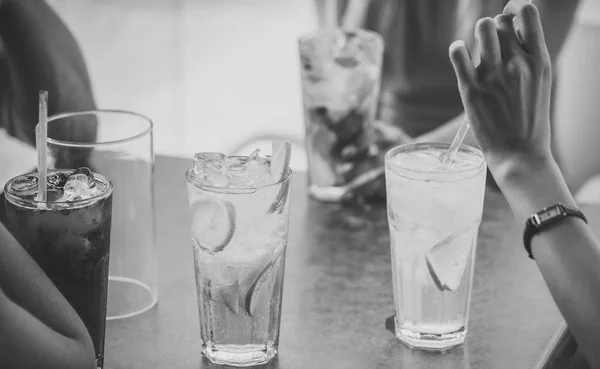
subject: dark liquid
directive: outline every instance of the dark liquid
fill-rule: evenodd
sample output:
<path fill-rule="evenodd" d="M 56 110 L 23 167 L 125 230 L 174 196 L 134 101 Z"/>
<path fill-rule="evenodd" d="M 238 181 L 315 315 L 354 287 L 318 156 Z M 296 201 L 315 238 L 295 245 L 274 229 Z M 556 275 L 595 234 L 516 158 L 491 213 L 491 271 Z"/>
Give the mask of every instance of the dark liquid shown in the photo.
<path fill-rule="evenodd" d="M 45 210 L 26 208 L 6 200 L 6 209 L 9 229 L 14 236 L 40 266 L 78 314 L 87 328 L 94 345 L 98 368 L 103 367 L 108 277 L 111 223 L 112 194 L 83 207 L 68 209 L 57 209 Z"/>

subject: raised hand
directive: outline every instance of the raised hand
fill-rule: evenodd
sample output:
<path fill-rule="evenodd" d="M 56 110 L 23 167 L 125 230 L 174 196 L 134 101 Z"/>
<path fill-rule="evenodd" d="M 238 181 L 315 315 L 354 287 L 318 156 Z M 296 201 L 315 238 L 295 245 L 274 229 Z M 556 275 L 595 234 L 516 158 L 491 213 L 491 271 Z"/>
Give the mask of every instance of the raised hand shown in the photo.
<path fill-rule="evenodd" d="M 533 162 L 551 158 L 550 143 L 550 94 L 552 78 L 550 57 L 546 45 L 538 10 L 534 5 L 527 3 L 516 6 L 512 4 L 505 9 L 505 13 L 493 18 L 484 18 L 478 21 L 475 31 L 481 62 L 476 68 L 473 64 L 469 52 L 464 42 L 456 41 L 450 47 L 449 54 L 456 73 L 460 92 L 467 116 L 490 169 L 495 176 L 513 163 L 521 161 Z M 515 30 L 513 19 L 516 15 L 519 20 L 519 31 Z"/>

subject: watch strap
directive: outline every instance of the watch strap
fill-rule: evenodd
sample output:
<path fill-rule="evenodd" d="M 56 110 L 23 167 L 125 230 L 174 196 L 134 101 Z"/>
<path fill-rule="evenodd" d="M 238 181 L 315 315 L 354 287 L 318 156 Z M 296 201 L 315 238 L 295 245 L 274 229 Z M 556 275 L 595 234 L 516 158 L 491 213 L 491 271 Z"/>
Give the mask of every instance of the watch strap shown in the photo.
<path fill-rule="evenodd" d="M 533 237 L 537 234 L 551 227 L 562 220 L 571 216 L 579 218 L 587 223 L 587 219 L 583 213 L 578 209 L 568 207 L 560 203 L 558 203 L 552 206 L 547 207 L 536 213 L 532 214 L 528 220 L 526 221 L 525 228 L 523 235 L 523 242 L 529 258 L 534 259 L 531 249 L 531 242 Z"/>

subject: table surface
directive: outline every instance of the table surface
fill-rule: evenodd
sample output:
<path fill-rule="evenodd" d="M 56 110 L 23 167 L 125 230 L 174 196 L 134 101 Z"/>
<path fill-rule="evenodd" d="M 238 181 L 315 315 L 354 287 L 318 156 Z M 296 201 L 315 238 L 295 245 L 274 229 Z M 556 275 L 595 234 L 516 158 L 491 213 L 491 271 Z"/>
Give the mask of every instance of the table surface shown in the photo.
<path fill-rule="evenodd" d="M 527 258 L 522 247 L 521 234 L 503 197 L 494 191 L 487 191 L 477 251 L 469 330 L 465 344 L 442 353 L 414 351 L 406 347 L 385 328 L 385 320 L 394 312 L 388 230 L 385 209 L 380 207 L 367 212 L 363 219 L 351 218 L 336 205 L 318 203 L 307 196 L 305 173 L 296 173 L 293 180 L 290 230 L 286 263 L 279 357 L 263 367 L 284 369 L 305 368 L 486 368 L 537 368 L 555 344 L 554 340 L 564 323 L 534 262 Z M 191 161 L 166 157 L 156 157 L 156 189 L 157 250 L 159 265 L 159 303 L 155 308 L 137 317 L 107 323 L 105 369 L 166 368 L 218 368 L 202 357 L 194 277 L 192 248 L 189 239 L 188 208 L 184 172 Z M 589 207 L 585 211 L 594 229 L 600 229 L 600 207 Z"/>

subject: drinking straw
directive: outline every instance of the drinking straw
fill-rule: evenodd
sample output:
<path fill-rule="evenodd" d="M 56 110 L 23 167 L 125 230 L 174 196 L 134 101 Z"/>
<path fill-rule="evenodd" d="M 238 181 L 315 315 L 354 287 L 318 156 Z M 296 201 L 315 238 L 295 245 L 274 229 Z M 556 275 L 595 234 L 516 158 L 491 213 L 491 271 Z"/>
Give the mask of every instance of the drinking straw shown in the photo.
<path fill-rule="evenodd" d="M 448 164 L 454 162 L 457 152 L 461 145 L 467 133 L 469 128 L 469 124 L 466 117 L 465 117 L 460 126 L 457 133 L 454 138 L 447 152 L 442 160 L 442 164 Z"/>
<path fill-rule="evenodd" d="M 47 155 L 46 151 L 47 143 L 47 134 L 48 92 L 43 90 L 39 92 L 39 119 L 36 137 L 36 143 L 38 162 L 38 192 L 37 201 L 46 202 L 47 198 L 46 180 L 47 174 Z"/>
<path fill-rule="evenodd" d="M 338 4 L 337 0 L 325 0 L 325 25 L 326 29 L 334 29 L 338 28 L 338 23 L 337 19 L 338 13 Z"/>

